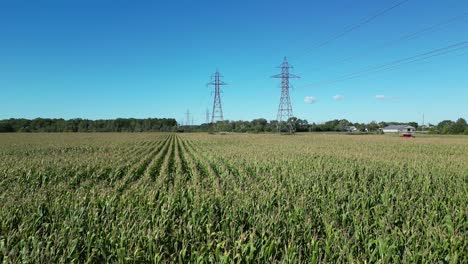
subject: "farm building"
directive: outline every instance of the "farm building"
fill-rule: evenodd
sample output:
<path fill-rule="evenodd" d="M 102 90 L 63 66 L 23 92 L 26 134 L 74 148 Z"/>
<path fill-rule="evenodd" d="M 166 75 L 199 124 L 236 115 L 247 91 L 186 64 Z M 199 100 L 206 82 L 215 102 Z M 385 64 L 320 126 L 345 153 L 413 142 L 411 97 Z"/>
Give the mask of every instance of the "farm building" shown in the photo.
<path fill-rule="evenodd" d="M 406 125 L 391 125 L 386 127 L 385 127 L 381 130 L 385 133 L 395 133 L 412 132 L 410 133 L 415 132 L 415 127 Z"/>
<path fill-rule="evenodd" d="M 358 132 L 358 129 L 354 126 L 347 126 L 346 128 L 345 126 L 345 131 L 350 132 Z"/>

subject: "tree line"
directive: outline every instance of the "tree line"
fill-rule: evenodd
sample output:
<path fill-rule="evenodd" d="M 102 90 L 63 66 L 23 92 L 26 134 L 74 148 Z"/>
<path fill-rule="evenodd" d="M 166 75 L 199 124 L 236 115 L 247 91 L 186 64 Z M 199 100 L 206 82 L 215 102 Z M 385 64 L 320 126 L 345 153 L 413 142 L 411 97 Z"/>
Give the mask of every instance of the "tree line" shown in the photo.
<path fill-rule="evenodd" d="M 104 120 L 72 119 L 69 120 L 61 119 L 37 118 L 35 119 L 12 119 L 0 120 L 0 132 L 150 132 L 173 131 L 177 128 L 177 123 L 175 119 L 169 118 L 149 118 L 145 119 L 123 118 Z"/>
<path fill-rule="evenodd" d="M 104 120 L 72 119 L 68 120 L 62 119 L 56 119 L 39 118 L 35 119 L 12 119 L 0 120 L 0 132 L 165 132 L 173 131 L 186 132 L 204 132 L 217 131 L 249 133 L 277 132 L 278 122 L 274 120 L 269 121 L 263 118 L 255 119 L 251 121 L 221 121 L 214 124 L 204 124 L 193 126 L 181 126 L 172 118 L 149 118 L 145 119 L 123 118 Z M 414 127 L 418 130 L 424 130 L 434 134 L 464 134 L 468 135 L 468 126 L 465 119 L 459 118 L 457 121 L 445 120 L 435 125 L 429 125 L 424 127 L 420 127 L 417 122 L 409 122 L 405 123 L 397 122 L 377 122 L 373 121 L 368 123 L 354 123 L 344 119 L 337 119 L 318 124 L 316 123 L 310 123 L 306 120 L 293 117 L 288 120 L 296 132 L 341 132 L 349 130 L 350 127 L 355 127 L 357 131 L 368 132 L 377 132 L 381 129 L 389 125 L 410 125 Z"/>
<path fill-rule="evenodd" d="M 468 135 L 468 126 L 466 120 L 462 118 L 460 118 L 456 121 L 446 120 L 439 122 L 437 126 L 430 128 L 430 132 L 432 133 L 441 134 L 463 134 Z"/>
<path fill-rule="evenodd" d="M 294 131 L 299 132 L 342 132 L 346 131 L 353 126 L 359 131 L 375 132 L 388 125 L 403 124 L 398 122 L 386 122 L 354 123 L 344 119 L 337 119 L 318 124 L 319 123 L 310 123 L 306 120 L 293 117 L 288 120 Z M 278 127 L 278 121 L 274 120 L 269 121 L 263 118 L 259 118 L 251 121 L 220 121 L 214 124 L 203 124 L 199 126 L 184 126 L 180 128 L 185 131 L 208 131 L 213 130 L 231 132 L 249 132 L 253 133 L 272 132 L 276 132 Z M 417 126 L 416 122 L 403 123 L 415 126 Z"/>
<path fill-rule="evenodd" d="M 351 127 L 355 127 L 356 131 L 367 132 L 376 132 L 385 127 L 391 125 L 409 125 L 414 127 L 419 131 L 423 130 L 435 134 L 464 134 L 468 135 L 468 126 L 465 119 L 460 118 L 456 121 L 445 120 L 436 125 L 419 126 L 417 122 L 378 122 L 374 121 L 367 123 L 354 123 L 344 119 L 337 119 L 318 124 L 319 123 L 310 123 L 306 120 L 293 117 L 288 120 L 296 132 L 343 132 L 348 131 Z M 220 121 L 214 124 L 204 124 L 197 126 L 183 126 L 179 127 L 179 131 L 207 132 L 212 131 L 239 132 L 261 133 L 264 132 L 277 132 L 278 122 L 274 120 L 269 121 L 263 118 L 259 118 L 251 121 Z"/>

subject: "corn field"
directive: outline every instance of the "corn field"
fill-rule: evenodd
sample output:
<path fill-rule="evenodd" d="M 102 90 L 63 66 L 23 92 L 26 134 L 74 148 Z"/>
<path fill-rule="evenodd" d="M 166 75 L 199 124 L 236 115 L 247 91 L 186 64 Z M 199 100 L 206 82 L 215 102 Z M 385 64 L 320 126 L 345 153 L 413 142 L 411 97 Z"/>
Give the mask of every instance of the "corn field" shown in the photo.
<path fill-rule="evenodd" d="M 0 258 L 2 263 L 101 263 L 105 262 L 138 263 L 252 263 L 341 263 L 345 262 L 374 263 L 468 263 L 468 226 L 467 215 L 468 193 L 468 137 L 426 137 L 411 139 L 383 136 L 361 136 L 301 134 L 295 136 L 234 134 L 230 135 L 145 133 L 137 134 L 78 134 L 0 134 Z"/>

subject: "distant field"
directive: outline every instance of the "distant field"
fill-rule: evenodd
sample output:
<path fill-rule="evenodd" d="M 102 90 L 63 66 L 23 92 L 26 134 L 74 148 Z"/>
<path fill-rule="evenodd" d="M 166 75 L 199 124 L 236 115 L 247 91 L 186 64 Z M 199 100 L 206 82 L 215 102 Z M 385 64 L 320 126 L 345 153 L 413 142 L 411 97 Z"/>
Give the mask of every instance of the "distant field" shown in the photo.
<path fill-rule="evenodd" d="M 0 262 L 41 262 L 45 263 L 70 262 L 198 262 L 379 262 L 388 263 L 411 262 L 433 262 L 467 263 L 468 242 L 468 137 L 441 137 L 427 136 L 410 139 L 379 135 L 361 136 L 322 134 L 300 134 L 295 136 L 234 134 L 230 135 L 139 133 L 131 134 L 0 134 Z"/>

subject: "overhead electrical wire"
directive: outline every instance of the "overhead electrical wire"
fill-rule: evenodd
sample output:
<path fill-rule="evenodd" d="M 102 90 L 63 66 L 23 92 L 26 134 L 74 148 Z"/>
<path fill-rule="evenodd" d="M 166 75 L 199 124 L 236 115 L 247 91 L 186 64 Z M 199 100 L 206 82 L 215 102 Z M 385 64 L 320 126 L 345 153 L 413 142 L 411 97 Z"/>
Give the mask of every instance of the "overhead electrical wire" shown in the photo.
<path fill-rule="evenodd" d="M 418 58 L 410 61 L 404 62 L 398 65 L 394 65 L 383 69 L 376 70 L 370 73 L 370 74 L 384 71 L 389 71 L 393 70 L 398 69 L 405 65 L 415 63 L 417 62 L 426 60 L 430 58 L 440 56 L 468 48 L 468 45 L 460 47 L 454 49 L 424 57 L 422 58 Z M 351 79 L 359 78 L 364 76 L 366 75 L 360 75 L 358 76 L 354 76 L 350 77 L 345 80 L 341 80 L 336 82 L 335 83 L 348 80 Z M 369 74 L 365 74 L 368 75 L 370 75 Z"/>
<path fill-rule="evenodd" d="M 453 17 L 432 25 L 416 31 L 411 33 L 406 34 L 401 36 L 396 40 L 387 42 L 382 45 L 377 46 L 373 48 L 367 49 L 366 52 L 361 53 L 360 55 L 347 57 L 343 59 L 336 60 L 329 63 L 335 65 L 340 63 L 344 63 L 350 61 L 363 55 L 365 55 L 382 48 L 387 48 L 397 44 L 401 42 L 413 39 L 444 26 L 449 25 L 457 21 L 468 17 L 468 12 L 463 13 L 463 14 Z M 323 69 L 323 67 L 318 67 L 315 69 Z"/>
<path fill-rule="evenodd" d="M 313 84 L 309 84 L 300 87 L 303 88 L 313 86 L 318 87 L 357 78 L 370 74 L 387 70 L 390 70 L 400 66 L 428 59 L 434 57 L 439 56 L 450 53 L 467 48 L 468 48 L 468 40 L 460 42 L 441 48 L 436 49 L 416 55 L 400 59 L 395 60 L 384 64 L 373 66 L 368 67 L 350 74 L 345 75 L 334 79 L 327 80 Z"/>
<path fill-rule="evenodd" d="M 424 58 L 419 58 L 406 62 L 404 62 L 399 65 L 394 66 L 384 69 L 383 70 L 399 68 L 399 66 L 409 64 L 416 62 L 425 60 L 430 58 L 439 56 L 454 52 L 460 50 L 468 48 L 468 45 L 464 45 L 466 46 L 463 46 L 446 51 L 431 55 L 423 57 Z M 380 69 L 379 71 L 381 71 Z"/>
<path fill-rule="evenodd" d="M 458 20 L 460 20 L 465 18 L 468 16 L 468 12 L 465 12 L 460 15 L 453 17 L 450 18 L 420 30 L 413 33 L 408 34 L 403 36 L 398 39 L 402 40 L 407 39 L 412 39 L 419 36 L 420 35 L 424 34 L 425 32 L 429 32 L 439 27 L 443 26 L 448 25 Z"/>
<path fill-rule="evenodd" d="M 394 70 L 404 66 L 410 64 L 451 53 L 468 48 L 468 40 L 460 42 L 445 47 L 432 50 L 412 56 L 399 59 L 383 64 L 367 67 L 361 70 L 336 78 L 327 80 L 313 84 L 304 85 L 298 88 L 308 87 L 312 86 L 317 87 L 345 81 L 384 71 Z M 380 11 L 366 18 L 360 22 L 345 29 L 314 45 L 308 49 L 301 55 L 306 55 L 314 49 L 321 48 L 342 37 L 349 33 L 354 31 L 373 21 L 377 18 L 384 15 L 394 9 L 410 1 L 408 0 L 404 0 L 396 3 L 391 6 Z M 382 45 L 375 48 L 385 48 L 399 43 L 400 42 L 410 40 L 418 37 L 424 34 L 437 30 L 441 27 L 448 25 L 464 18 L 468 17 L 468 12 L 465 12 L 459 15 L 429 26 L 408 34 L 403 35 L 394 41 L 387 42 Z M 354 56 L 339 60 L 338 63 L 349 61 L 358 56 Z M 365 53 L 366 54 L 370 53 L 367 49 Z M 293 56 L 292 58 L 297 58 L 300 56 Z"/>
<path fill-rule="evenodd" d="M 371 22 L 377 18 L 384 15 L 394 9 L 410 1 L 411 0 L 404 0 L 396 3 L 391 6 L 380 11 L 366 18 L 360 22 L 349 27 L 342 31 L 330 36 L 330 37 L 325 40 L 314 45 L 308 49 L 306 51 L 303 55 L 310 53 L 312 49 L 315 49 L 323 47 L 327 45 L 337 39 L 342 37 L 347 34 L 354 31 Z"/>

